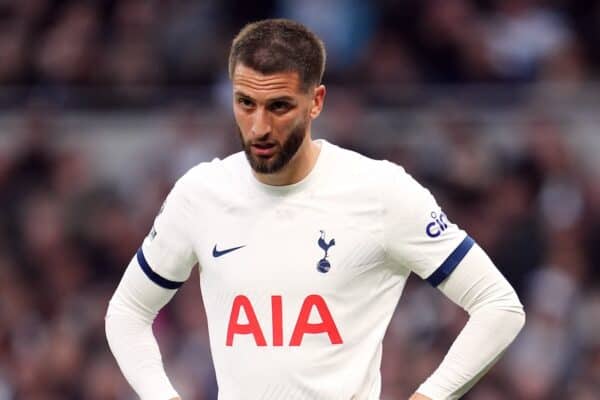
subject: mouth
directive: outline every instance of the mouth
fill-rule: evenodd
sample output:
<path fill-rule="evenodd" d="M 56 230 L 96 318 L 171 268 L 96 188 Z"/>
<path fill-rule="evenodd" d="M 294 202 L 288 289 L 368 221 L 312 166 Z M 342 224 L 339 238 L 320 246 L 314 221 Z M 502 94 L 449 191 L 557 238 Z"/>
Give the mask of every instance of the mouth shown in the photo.
<path fill-rule="evenodd" d="M 276 143 L 272 142 L 259 142 L 257 143 L 253 143 L 251 146 L 252 151 L 256 156 L 267 158 L 272 156 L 275 152 L 277 148 Z"/>

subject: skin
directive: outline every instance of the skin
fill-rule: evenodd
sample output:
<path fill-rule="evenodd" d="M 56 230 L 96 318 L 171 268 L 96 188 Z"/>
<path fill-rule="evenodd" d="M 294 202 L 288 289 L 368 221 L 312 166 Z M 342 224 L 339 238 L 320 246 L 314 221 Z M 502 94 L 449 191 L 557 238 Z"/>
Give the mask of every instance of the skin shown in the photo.
<path fill-rule="evenodd" d="M 415 393 L 408 399 L 411 400 L 431 400 L 430 398 L 421 394 L 417 393 Z"/>
<path fill-rule="evenodd" d="M 325 86 L 321 85 L 311 87 L 303 91 L 298 72 L 287 72 L 265 75 L 238 63 L 233 74 L 233 110 L 242 143 L 256 178 L 263 183 L 276 186 L 295 184 L 305 178 L 314 166 L 320 152 L 320 146 L 311 139 L 311 123 L 321 113 L 326 92 Z M 278 163 L 286 143 L 292 135 L 300 135 L 302 140 L 293 156 L 276 171 L 265 172 L 257 171 L 254 164 L 260 164 L 262 171 Z M 252 147 L 257 144 L 270 144 L 272 149 L 266 154 L 261 154 L 261 150 Z M 415 392 L 408 400 L 432 400 Z"/>
<path fill-rule="evenodd" d="M 264 184 L 279 186 L 296 183 L 306 177 L 316 163 L 321 147 L 311 139 L 311 123 L 321 113 L 326 92 L 325 85 L 311 86 L 306 90 L 302 90 L 300 78 L 298 72 L 287 72 L 264 75 L 239 63 L 235 68 L 232 78 L 233 84 L 233 111 L 244 149 L 257 179 Z M 260 164 L 267 169 L 280 163 L 286 143 L 293 135 L 300 136 L 301 143 L 293 156 L 277 170 L 267 172 L 257 169 L 255 164 Z M 262 154 L 257 146 L 272 146 L 272 150 L 267 154 Z"/>

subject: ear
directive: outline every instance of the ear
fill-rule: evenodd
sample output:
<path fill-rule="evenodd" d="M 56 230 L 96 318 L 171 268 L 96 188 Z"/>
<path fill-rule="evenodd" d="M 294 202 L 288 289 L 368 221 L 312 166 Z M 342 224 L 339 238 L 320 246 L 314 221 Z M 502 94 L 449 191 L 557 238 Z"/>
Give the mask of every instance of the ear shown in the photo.
<path fill-rule="evenodd" d="M 313 119 L 317 118 L 321 112 L 323 107 L 324 101 L 326 94 L 326 89 L 324 85 L 320 85 L 315 88 L 310 111 L 310 117 Z"/>

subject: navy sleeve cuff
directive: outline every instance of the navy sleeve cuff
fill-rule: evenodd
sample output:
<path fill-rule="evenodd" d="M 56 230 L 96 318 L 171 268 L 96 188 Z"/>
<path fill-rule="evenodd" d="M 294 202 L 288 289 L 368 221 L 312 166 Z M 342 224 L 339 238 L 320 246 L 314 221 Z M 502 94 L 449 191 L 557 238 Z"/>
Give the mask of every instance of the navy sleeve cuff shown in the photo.
<path fill-rule="evenodd" d="M 141 246 L 137 252 L 137 260 L 141 268 L 148 278 L 158 285 L 166 289 L 177 289 L 182 286 L 184 282 L 171 281 L 161 276 L 153 271 L 147 262 L 144 255 Z"/>
<path fill-rule="evenodd" d="M 447 258 L 426 280 L 433 286 L 436 287 L 446 279 L 451 274 L 471 248 L 475 242 L 470 236 L 466 236 L 465 238 Z"/>

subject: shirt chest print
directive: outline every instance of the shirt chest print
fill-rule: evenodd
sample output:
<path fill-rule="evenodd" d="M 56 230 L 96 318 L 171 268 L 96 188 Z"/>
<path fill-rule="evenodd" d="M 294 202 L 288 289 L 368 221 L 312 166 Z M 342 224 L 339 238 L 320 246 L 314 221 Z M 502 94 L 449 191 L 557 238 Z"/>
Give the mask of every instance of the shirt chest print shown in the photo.
<path fill-rule="evenodd" d="M 324 257 L 317 262 L 317 269 L 319 272 L 326 273 L 330 270 L 331 266 L 330 262 L 327 260 L 329 248 L 335 245 L 335 239 L 333 238 L 327 242 L 325 238 L 326 232 L 320 229 L 321 234 L 317 242 L 318 246 L 325 252 Z"/>

